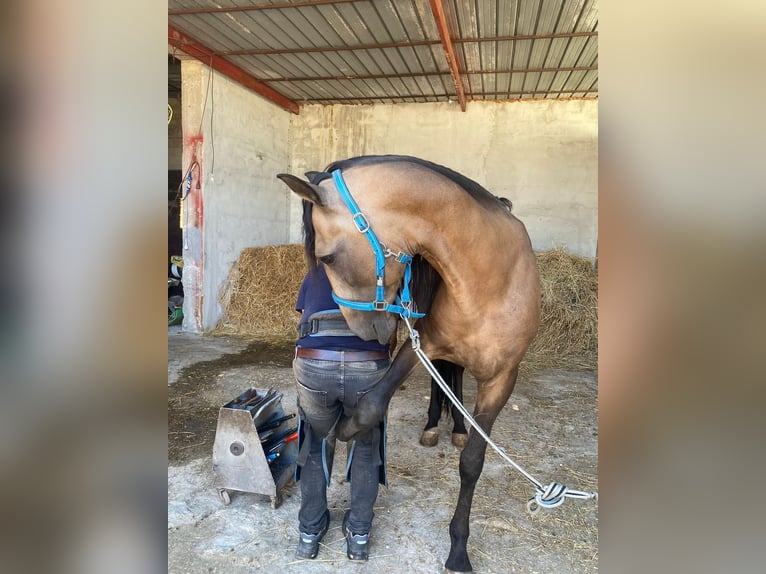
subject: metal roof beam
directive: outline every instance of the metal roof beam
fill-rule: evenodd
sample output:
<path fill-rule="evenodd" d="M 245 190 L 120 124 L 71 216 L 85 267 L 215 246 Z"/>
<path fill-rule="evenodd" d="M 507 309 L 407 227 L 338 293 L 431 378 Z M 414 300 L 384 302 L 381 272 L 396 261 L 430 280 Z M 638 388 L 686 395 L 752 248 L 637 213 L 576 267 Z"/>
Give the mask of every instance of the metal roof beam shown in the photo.
<path fill-rule="evenodd" d="M 168 9 L 168 15 L 185 15 L 215 13 L 224 13 L 254 11 L 275 9 L 296 8 L 333 4 L 356 2 L 361 0 L 306 0 L 299 2 L 272 4 L 265 4 L 241 6 L 213 7 L 203 7 L 172 9 Z"/>
<path fill-rule="evenodd" d="M 430 46 L 442 44 L 439 40 L 420 40 L 415 41 L 357 45 L 308 47 L 302 48 L 225 50 L 215 53 L 222 56 L 245 55 L 274 55 L 308 53 L 353 51 L 379 49 L 414 47 L 419 46 Z M 455 44 L 478 43 L 498 41 L 534 40 L 597 36 L 597 31 L 590 32 L 580 32 L 528 35 L 504 36 L 454 39 L 450 41 Z"/>
<path fill-rule="evenodd" d="M 266 84 L 257 79 L 237 66 L 217 55 L 213 51 L 169 25 L 168 30 L 168 43 L 201 61 L 217 71 L 255 92 L 280 107 L 295 114 L 299 114 L 299 107 L 297 103 L 287 98 Z"/>
<path fill-rule="evenodd" d="M 335 97 L 321 97 L 306 99 L 300 101 L 308 104 L 317 102 L 338 101 L 349 101 L 349 102 L 378 100 L 383 101 L 394 101 L 417 100 L 439 98 L 451 98 L 453 94 L 427 94 L 423 95 L 385 96 L 357 96 Z M 542 90 L 538 91 L 533 90 L 512 92 L 478 92 L 466 94 L 471 97 L 488 96 L 508 96 L 537 95 L 537 98 L 527 98 L 530 99 L 545 99 L 549 95 L 557 95 L 578 93 L 591 94 L 598 94 L 598 89 L 577 90 L 567 89 L 569 90 L 546 91 Z M 565 98 L 555 98 L 558 99 L 573 99 L 572 95 Z"/>
<path fill-rule="evenodd" d="M 519 95 L 538 95 L 544 97 L 550 95 L 555 95 L 560 96 L 563 94 L 572 94 L 576 93 L 597 94 L 599 89 L 584 89 L 580 90 L 576 89 L 567 89 L 565 90 L 556 90 L 552 91 L 544 90 L 532 90 L 512 92 L 492 92 L 472 93 L 471 96 L 493 96 L 493 97 L 505 95 L 512 96 Z"/>
<path fill-rule="evenodd" d="M 258 49 L 226 50 L 217 53 L 226 56 L 233 55 L 274 55 L 325 52 L 334 52 L 394 48 L 437 45 L 441 42 L 434 40 L 421 40 L 423 41 L 400 42 L 373 44 L 369 44 L 346 46 L 328 46 L 297 48 L 273 49 Z"/>
<path fill-rule="evenodd" d="M 470 43 L 479 42 L 502 41 L 532 40 L 553 39 L 566 38 L 583 37 L 598 36 L 598 31 L 588 31 L 586 32 L 569 32 L 545 34 L 517 35 L 513 35 L 486 37 L 478 37 L 458 38 L 453 40 L 453 43 Z"/>
<path fill-rule="evenodd" d="M 429 0 L 430 5 L 441 41 L 447 60 L 455 87 L 461 111 L 466 111 L 466 99 L 460 74 L 455 56 L 442 5 L 441 0 Z"/>
<path fill-rule="evenodd" d="M 393 79 L 433 76 L 450 75 L 450 71 L 435 71 L 433 72 L 422 72 L 391 74 L 377 74 L 357 76 L 351 76 L 347 75 L 339 76 L 313 76 L 270 78 L 266 81 L 270 83 L 275 82 L 323 81 L 350 80 Z M 462 75 L 505 74 L 538 73 L 551 73 L 581 71 L 594 71 L 598 70 L 598 66 L 591 66 L 589 67 L 569 67 L 547 68 L 534 68 L 503 70 L 491 70 L 463 71 Z"/>

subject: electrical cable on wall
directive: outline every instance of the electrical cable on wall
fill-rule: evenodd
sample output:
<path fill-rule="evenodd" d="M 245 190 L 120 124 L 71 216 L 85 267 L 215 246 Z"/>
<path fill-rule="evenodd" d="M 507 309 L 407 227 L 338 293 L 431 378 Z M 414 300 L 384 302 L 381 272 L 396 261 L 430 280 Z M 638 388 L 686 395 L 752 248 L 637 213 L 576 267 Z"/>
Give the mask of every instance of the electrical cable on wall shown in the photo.
<path fill-rule="evenodd" d="M 214 106 L 214 90 L 213 79 L 214 71 L 212 67 L 212 54 L 211 56 L 209 78 L 211 100 L 210 123 L 210 134 L 211 154 L 210 177 L 211 182 L 214 181 L 214 167 L 215 159 L 214 136 L 213 126 Z"/>

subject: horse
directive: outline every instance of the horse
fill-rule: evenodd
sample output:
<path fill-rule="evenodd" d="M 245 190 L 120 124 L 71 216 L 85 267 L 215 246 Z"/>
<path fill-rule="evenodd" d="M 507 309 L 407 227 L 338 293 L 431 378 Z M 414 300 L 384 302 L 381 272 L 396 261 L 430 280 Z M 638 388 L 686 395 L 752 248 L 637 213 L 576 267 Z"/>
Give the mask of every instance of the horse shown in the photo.
<path fill-rule="evenodd" d="M 292 191 L 311 204 L 311 241 L 307 234 L 306 245 L 325 266 L 333 291 L 351 330 L 362 339 L 386 343 L 402 317 L 415 322 L 421 350 L 431 359 L 442 359 L 467 368 L 477 381 L 474 419 L 489 436 L 496 417 L 507 402 L 515 386 L 520 363 L 538 330 L 540 319 L 540 280 L 534 253 L 524 224 L 509 211 L 508 205 L 474 181 L 444 166 L 410 156 L 361 156 L 331 163 L 323 172 L 307 172 L 308 181 L 286 173 L 277 175 Z M 446 572 L 473 572 L 467 549 L 470 513 L 476 485 L 484 466 L 487 444 L 478 432 L 471 432 L 459 459 L 460 490 L 449 528 L 451 546 L 445 564 Z M 416 366 L 418 358 L 413 346 L 404 344 L 386 374 L 374 388 L 360 399 L 356 413 L 340 420 L 336 427 L 337 438 L 345 442 L 380 422 L 394 393 Z M 412 273 L 412 258 L 419 255 L 440 278 L 430 293 L 430 304 L 425 316 L 413 310 L 409 282 L 415 288 L 417 280 Z"/>

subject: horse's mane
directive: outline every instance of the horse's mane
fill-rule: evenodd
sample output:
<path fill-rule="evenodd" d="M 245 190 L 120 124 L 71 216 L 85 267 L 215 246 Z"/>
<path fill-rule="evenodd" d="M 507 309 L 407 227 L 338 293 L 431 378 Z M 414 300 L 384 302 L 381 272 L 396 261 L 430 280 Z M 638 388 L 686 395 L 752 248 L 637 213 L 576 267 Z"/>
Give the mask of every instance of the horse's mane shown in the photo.
<path fill-rule="evenodd" d="M 481 205 L 488 208 L 507 209 L 497 197 L 473 180 L 455 171 L 441 165 L 415 157 L 400 155 L 370 155 L 366 156 L 359 156 L 333 162 L 326 167 L 325 174 L 338 169 L 344 170 L 355 166 L 370 165 L 393 162 L 406 162 L 419 165 L 436 172 L 457 184 L 473 197 Z"/>
<path fill-rule="evenodd" d="M 410 287 L 412 299 L 414 303 L 414 309 L 419 312 L 428 313 L 435 293 L 437 289 L 442 282 L 442 278 L 432 266 L 420 254 L 413 257 L 411 272 L 412 271 Z"/>
<path fill-rule="evenodd" d="M 302 225 L 304 244 L 304 254 L 307 265 L 308 271 L 312 273 L 316 271 L 317 265 L 317 261 L 315 251 L 315 231 L 312 218 L 313 208 L 313 203 L 303 199 L 302 202 Z"/>

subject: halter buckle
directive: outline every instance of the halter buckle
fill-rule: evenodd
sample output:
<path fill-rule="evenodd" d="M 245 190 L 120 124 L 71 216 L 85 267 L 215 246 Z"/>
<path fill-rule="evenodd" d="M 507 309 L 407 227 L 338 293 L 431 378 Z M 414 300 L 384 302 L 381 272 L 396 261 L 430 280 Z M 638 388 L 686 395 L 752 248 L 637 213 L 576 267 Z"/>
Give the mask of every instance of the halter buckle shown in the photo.
<path fill-rule="evenodd" d="M 367 233 L 370 229 L 370 225 L 368 220 L 365 215 L 361 212 L 356 213 L 351 216 L 357 229 L 361 233 Z"/>
<path fill-rule="evenodd" d="M 383 301 L 379 301 L 375 300 L 377 301 L 373 301 L 373 310 L 376 311 L 386 311 L 388 304 L 385 300 Z"/>

